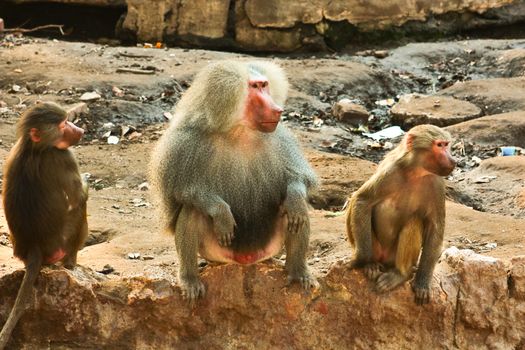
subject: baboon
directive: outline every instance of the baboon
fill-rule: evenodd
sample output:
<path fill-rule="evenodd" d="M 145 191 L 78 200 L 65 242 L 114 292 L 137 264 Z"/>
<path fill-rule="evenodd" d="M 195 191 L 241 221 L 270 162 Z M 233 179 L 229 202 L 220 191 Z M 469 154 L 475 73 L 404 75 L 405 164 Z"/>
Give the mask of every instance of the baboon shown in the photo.
<path fill-rule="evenodd" d="M 287 78 L 280 67 L 270 62 L 250 62 L 222 61 L 208 66 L 199 73 L 177 106 L 173 122 L 160 140 L 153 154 L 151 166 L 151 177 L 161 202 L 165 228 L 174 236 L 180 262 L 179 277 L 184 297 L 194 301 L 205 294 L 205 288 L 198 275 L 198 253 L 207 260 L 228 263 L 251 264 L 267 259 L 278 253 L 284 243 L 287 255 L 285 267 L 290 281 L 297 280 L 307 289 L 317 286 L 317 281 L 309 272 L 305 263 L 310 231 L 307 203 L 307 192 L 316 185 L 317 179 L 290 132 L 279 122 L 288 87 Z"/>
<path fill-rule="evenodd" d="M 33 286 L 42 266 L 62 261 L 65 267 L 70 268 L 76 266 L 77 252 L 81 247 L 88 233 L 86 214 L 87 184 L 81 177 L 75 157 L 68 148 L 78 143 L 84 131 L 67 120 L 67 112 L 58 105 L 50 102 L 41 102 L 28 109 L 21 117 L 17 125 L 17 141 L 9 154 L 4 171 L 3 194 L 3 204 L 13 246 L 15 256 L 24 262 L 26 271 L 13 308 L 0 334 L 0 350 L 5 347 L 12 331 L 31 299 Z"/>
<path fill-rule="evenodd" d="M 441 253 L 445 220 L 445 192 L 443 176 L 450 175 L 456 164 L 449 151 L 449 144 L 451 140 L 449 133 L 433 125 L 420 125 L 410 129 L 399 145 L 386 156 L 373 176 L 354 193 L 348 202 L 346 225 L 349 240 L 355 251 L 355 256 L 352 263 L 353 267 L 363 267 L 366 275 L 375 282 L 375 287 L 378 292 L 386 292 L 403 283 L 411 277 L 414 267 L 418 265 L 412 287 L 417 305 L 428 303 L 430 299 L 430 285 L 435 265 Z"/>

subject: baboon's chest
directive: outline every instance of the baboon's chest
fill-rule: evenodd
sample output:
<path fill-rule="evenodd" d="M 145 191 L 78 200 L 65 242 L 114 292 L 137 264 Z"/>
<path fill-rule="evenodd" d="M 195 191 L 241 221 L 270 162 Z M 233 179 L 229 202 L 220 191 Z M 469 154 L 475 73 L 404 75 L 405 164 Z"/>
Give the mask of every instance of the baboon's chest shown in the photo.
<path fill-rule="evenodd" d="M 421 216 L 425 198 L 423 198 L 415 193 L 403 193 L 399 192 L 392 196 L 388 197 L 373 208 L 372 215 L 372 221 L 374 230 L 378 236 L 387 237 L 395 237 L 410 219 L 414 218 L 414 216 Z"/>

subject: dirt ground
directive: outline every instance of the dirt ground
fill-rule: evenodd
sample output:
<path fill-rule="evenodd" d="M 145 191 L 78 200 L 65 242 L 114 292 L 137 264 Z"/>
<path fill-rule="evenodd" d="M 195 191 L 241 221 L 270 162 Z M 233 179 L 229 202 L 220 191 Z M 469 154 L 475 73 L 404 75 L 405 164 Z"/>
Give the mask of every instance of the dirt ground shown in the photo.
<path fill-rule="evenodd" d="M 160 232 L 156 204 L 147 184 L 147 166 L 152 148 L 169 121 L 165 113 L 171 111 L 183 91 L 188 87 L 195 72 L 210 62 L 221 59 L 254 59 L 248 55 L 210 51 L 179 49 L 147 49 L 140 47 L 110 47 L 86 43 L 75 43 L 41 39 L 6 37 L 0 43 L 0 166 L 15 140 L 15 124 L 20 112 L 37 100 L 54 100 L 68 107 L 78 103 L 83 93 L 96 91 L 100 99 L 87 102 L 90 111 L 79 115 L 76 122 L 88 130 L 84 140 L 74 149 L 79 161 L 81 172 L 90 174 L 89 225 L 91 234 L 86 247 L 79 254 L 79 263 L 112 277 L 142 275 L 176 281 L 177 261 L 173 239 Z M 312 234 L 308 261 L 315 274 L 323 275 L 333 263 L 351 257 L 351 251 L 345 237 L 344 220 L 341 210 L 346 196 L 359 187 L 372 173 L 388 147 L 372 145 L 371 141 L 337 122 L 330 114 L 332 102 L 348 96 L 365 106 L 374 116 L 369 127 L 377 129 L 388 125 L 388 106 L 377 102 L 410 92 L 434 93 L 461 80 L 501 78 L 500 91 L 508 91 L 512 96 L 499 98 L 504 109 L 499 111 L 492 105 L 493 114 L 513 110 L 524 110 L 525 94 L 519 95 L 514 88 L 505 90 L 505 84 L 514 84 L 517 78 L 525 87 L 523 71 L 511 71 L 517 60 L 524 60 L 525 41 L 492 40 L 431 44 L 411 44 L 393 51 L 382 61 L 373 57 L 343 55 L 313 55 L 299 57 L 269 56 L 256 58 L 277 60 L 289 74 L 292 88 L 283 121 L 294 131 L 321 179 L 321 188 L 312 198 Z M 495 146 L 478 148 L 463 158 L 449 182 L 451 200 L 447 201 L 447 214 L 445 246 L 458 246 L 505 259 L 525 253 L 525 213 L 519 198 L 524 197 L 525 167 L 522 156 L 511 157 L 507 164 L 496 166 L 470 165 L 473 154 L 488 162 L 495 154 Z M 0 211 L 0 276 L 23 266 L 13 258 L 3 211 Z M 496 180 L 477 184 L 466 179 L 495 173 Z M 150 70 L 153 74 L 118 73 L 119 68 Z M 464 205 L 467 201 L 483 204 L 480 211 Z M 107 144 L 109 134 L 119 137 L 119 144 Z M 504 66 L 504 57 L 511 57 L 513 61 Z"/>

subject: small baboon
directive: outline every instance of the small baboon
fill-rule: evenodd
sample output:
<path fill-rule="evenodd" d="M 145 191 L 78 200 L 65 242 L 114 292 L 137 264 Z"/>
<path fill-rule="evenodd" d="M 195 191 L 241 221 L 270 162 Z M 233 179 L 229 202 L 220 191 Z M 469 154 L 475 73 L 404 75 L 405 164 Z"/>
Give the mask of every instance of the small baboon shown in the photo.
<path fill-rule="evenodd" d="M 352 263 L 353 267 L 363 267 L 368 278 L 375 281 L 375 286 L 378 293 L 388 291 L 403 283 L 411 277 L 414 267 L 418 265 L 412 287 L 414 291 L 416 304 L 428 303 L 430 298 L 430 285 L 435 265 L 441 253 L 445 220 L 445 192 L 443 176 L 449 175 L 455 167 L 455 161 L 450 154 L 449 145 L 451 138 L 449 133 L 433 125 L 420 125 L 409 130 L 400 144 L 385 157 L 372 177 L 349 198 L 346 223 L 348 238 L 355 251 L 355 256 Z"/>
<path fill-rule="evenodd" d="M 18 140 L 10 152 L 5 165 L 3 188 L 3 204 L 13 246 L 15 256 L 24 262 L 26 271 L 13 308 L 0 334 L 0 350 L 5 347 L 12 331 L 31 299 L 33 286 L 42 266 L 62 261 L 65 267 L 70 268 L 76 266 L 77 252 L 81 247 L 88 233 L 86 216 L 87 184 L 81 177 L 75 157 L 68 148 L 78 143 L 84 131 L 67 120 L 67 112 L 55 103 L 41 102 L 26 111 L 21 117 L 17 126 L 17 134 Z"/>
<path fill-rule="evenodd" d="M 299 280 L 306 289 L 317 285 L 317 281 L 309 272 L 305 263 L 310 231 L 307 203 L 307 192 L 316 185 L 316 177 L 289 131 L 279 123 L 288 87 L 287 79 L 282 69 L 271 62 L 250 62 L 222 61 L 208 66 L 200 72 L 177 106 L 173 122 L 159 142 L 154 152 L 151 167 L 151 177 L 161 201 L 165 228 L 174 235 L 180 263 L 179 277 L 184 297 L 193 300 L 204 295 L 205 288 L 198 275 L 197 254 L 211 261 L 230 263 L 251 264 L 267 259 L 278 253 L 284 243 L 287 255 L 285 266 L 290 280 Z"/>

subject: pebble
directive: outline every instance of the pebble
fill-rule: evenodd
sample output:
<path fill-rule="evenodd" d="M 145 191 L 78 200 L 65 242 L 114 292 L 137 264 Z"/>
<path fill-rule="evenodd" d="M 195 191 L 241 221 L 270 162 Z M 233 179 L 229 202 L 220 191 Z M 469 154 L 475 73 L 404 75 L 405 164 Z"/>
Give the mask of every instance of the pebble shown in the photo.
<path fill-rule="evenodd" d="M 83 94 L 82 95 L 80 98 L 81 101 L 85 102 L 94 101 L 100 99 L 101 97 L 102 96 L 95 92 L 87 92 Z"/>

